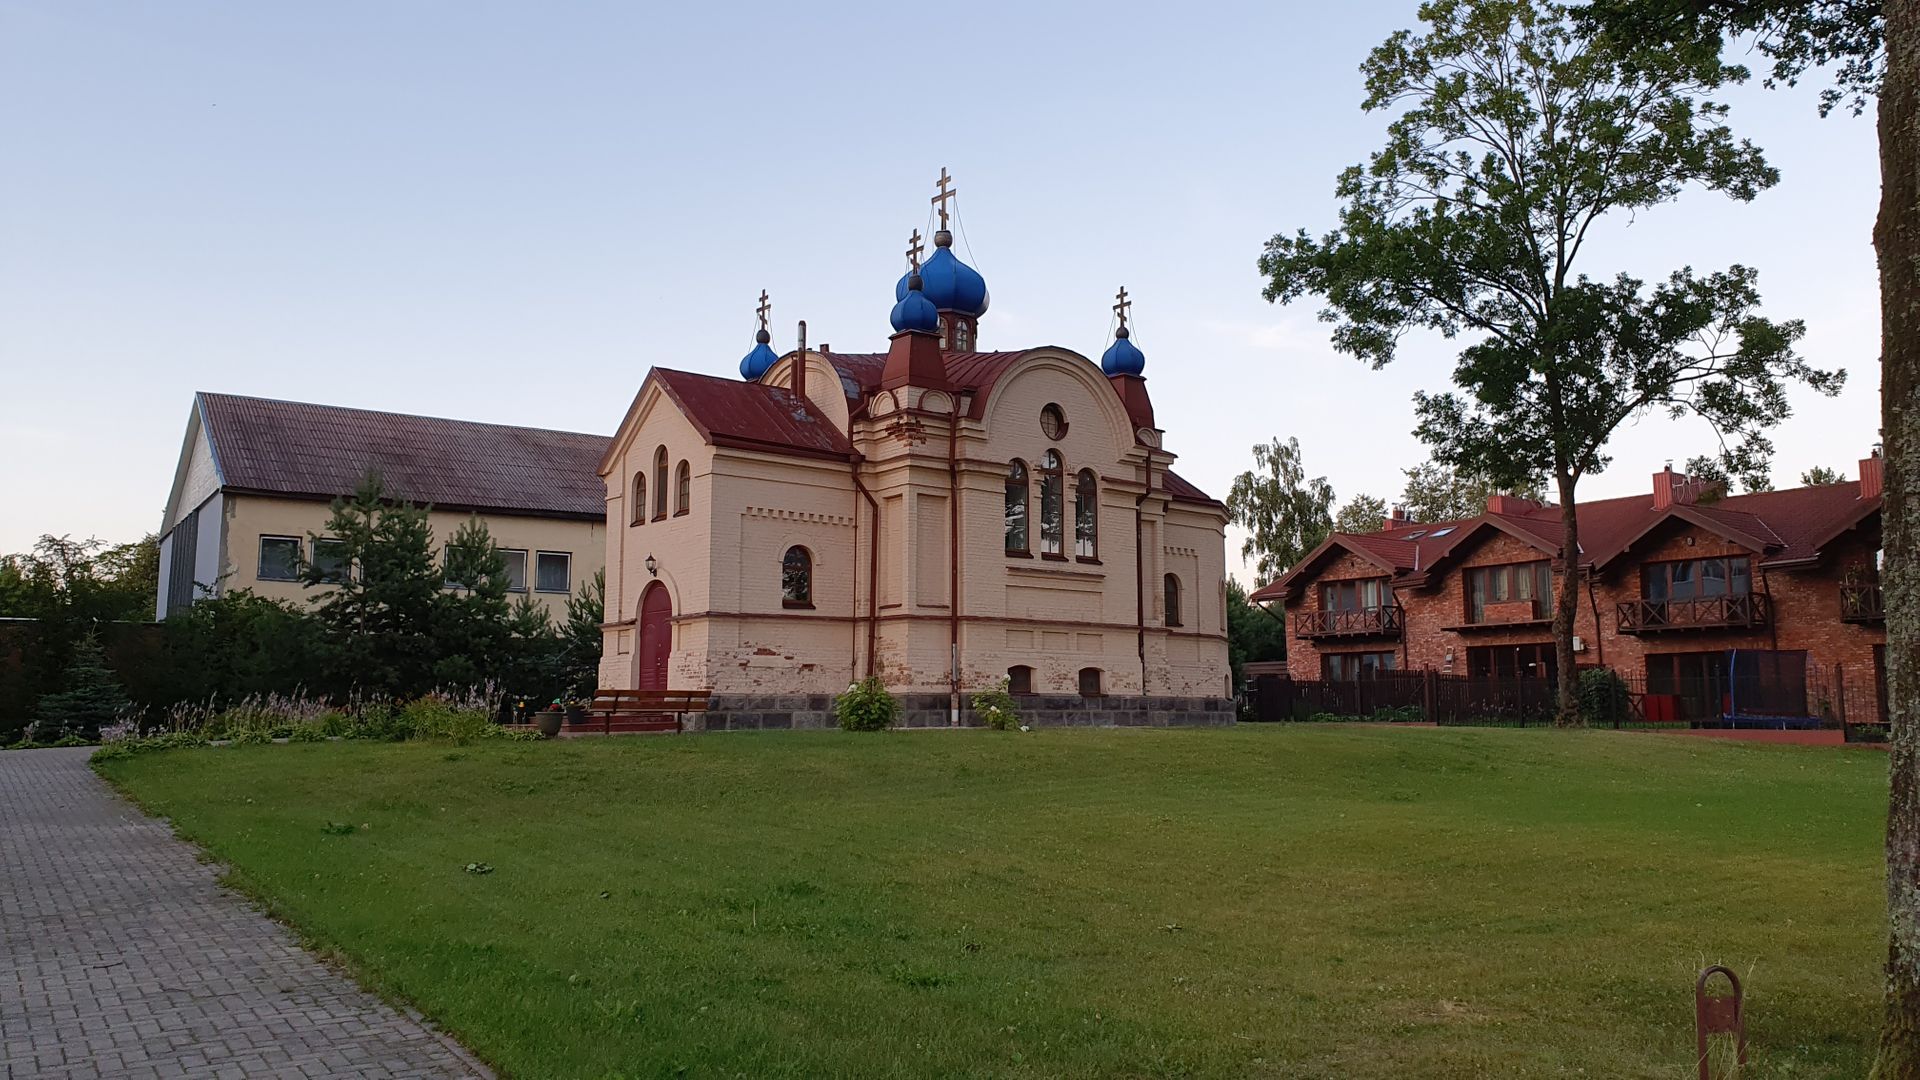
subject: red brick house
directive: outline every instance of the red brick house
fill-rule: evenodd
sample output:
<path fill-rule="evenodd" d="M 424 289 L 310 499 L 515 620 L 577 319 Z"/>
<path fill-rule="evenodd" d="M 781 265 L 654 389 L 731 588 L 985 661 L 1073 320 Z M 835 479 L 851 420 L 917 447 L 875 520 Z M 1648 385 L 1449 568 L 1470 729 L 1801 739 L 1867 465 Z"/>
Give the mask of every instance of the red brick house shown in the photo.
<path fill-rule="evenodd" d="M 1810 710 L 1859 722 L 1872 720 L 1879 707 L 1885 635 L 1877 573 L 1884 464 L 1877 455 L 1862 461 L 1859 481 L 1729 497 L 1669 469 L 1654 475 L 1652 494 L 1580 504 L 1582 588 L 1575 628 L 1577 665 L 1613 668 L 1646 694 L 1664 697 L 1696 719 L 1730 706 L 1724 696 L 1731 668 L 1767 663 L 1819 688 Z M 1427 670 L 1491 681 L 1553 676 L 1556 663 L 1549 625 L 1562 552 L 1559 508 L 1497 495 L 1479 518 L 1420 524 L 1395 514 L 1378 533 L 1333 535 L 1280 579 L 1252 594 L 1256 602 L 1284 604 L 1290 639 L 1288 670 L 1294 680 L 1350 681 L 1389 671 Z"/>

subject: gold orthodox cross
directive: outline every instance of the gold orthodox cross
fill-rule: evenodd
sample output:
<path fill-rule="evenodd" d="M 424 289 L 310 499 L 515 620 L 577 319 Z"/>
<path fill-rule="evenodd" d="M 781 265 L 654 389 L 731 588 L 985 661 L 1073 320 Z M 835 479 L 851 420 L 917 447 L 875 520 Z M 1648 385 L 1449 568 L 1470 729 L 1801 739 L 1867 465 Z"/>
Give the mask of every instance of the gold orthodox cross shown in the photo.
<path fill-rule="evenodd" d="M 757 311 L 760 330 L 767 330 L 769 325 L 768 319 L 770 310 L 770 305 L 767 291 L 763 289 L 760 295 Z"/>
<path fill-rule="evenodd" d="M 906 251 L 912 270 L 916 272 L 920 269 L 920 258 L 924 249 L 920 234 L 916 228 L 912 234 L 909 247 Z"/>
<path fill-rule="evenodd" d="M 1129 300 L 1126 289 L 1122 286 L 1117 295 L 1117 301 L 1113 308 L 1119 319 L 1120 328 L 1125 329 L 1127 325 L 1127 312 L 1133 302 Z"/>
<path fill-rule="evenodd" d="M 947 230 L 949 213 L 948 202 L 957 196 L 957 191 L 950 190 L 951 180 L 946 167 L 942 167 L 941 174 L 937 183 L 938 194 L 930 200 L 938 209 L 941 230 Z"/>

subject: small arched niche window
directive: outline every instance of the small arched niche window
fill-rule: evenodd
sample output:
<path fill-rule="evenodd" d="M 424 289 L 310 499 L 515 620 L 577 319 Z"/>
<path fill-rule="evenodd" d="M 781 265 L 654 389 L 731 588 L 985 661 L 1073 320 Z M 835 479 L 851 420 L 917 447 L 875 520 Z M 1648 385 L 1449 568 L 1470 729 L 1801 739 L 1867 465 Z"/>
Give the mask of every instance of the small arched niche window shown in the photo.
<path fill-rule="evenodd" d="M 1042 461 L 1040 504 L 1041 551 L 1043 556 L 1064 557 L 1064 460 L 1057 451 L 1048 450 Z"/>
<path fill-rule="evenodd" d="M 1016 459 L 1010 463 L 1006 480 L 1005 503 L 1005 551 L 1009 554 L 1025 555 L 1029 553 L 1029 480 L 1027 466 L 1023 461 Z"/>
<path fill-rule="evenodd" d="M 1091 469 L 1081 470 L 1077 477 L 1075 493 L 1075 553 L 1079 559 L 1092 561 L 1098 557 L 1098 494 L 1097 477 Z"/>
<path fill-rule="evenodd" d="M 1024 665 L 1017 665 L 1009 668 L 1007 672 L 1009 693 L 1017 695 L 1032 695 L 1033 667 Z"/>
<path fill-rule="evenodd" d="M 1181 583 L 1176 574 L 1165 574 L 1164 582 L 1165 626 L 1178 627 L 1183 625 L 1181 610 Z"/>
<path fill-rule="evenodd" d="M 678 466 L 676 477 L 676 498 L 675 511 L 676 515 L 686 514 L 690 512 L 690 467 L 689 462 L 683 460 Z"/>
<path fill-rule="evenodd" d="M 781 572 L 783 607 L 809 609 L 813 607 L 811 595 L 813 567 L 810 552 L 798 545 L 788 548 L 783 558 Z"/>
<path fill-rule="evenodd" d="M 632 508 L 630 517 L 632 525 L 641 525 L 646 521 L 647 509 L 647 490 L 646 477 L 644 471 L 638 471 L 633 475 L 632 492 Z"/>
<path fill-rule="evenodd" d="M 1078 676 L 1079 692 L 1084 697 L 1098 697 L 1103 695 L 1101 669 L 1089 667 L 1081 669 Z"/>
<path fill-rule="evenodd" d="M 659 520 L 667 517 L 668 479 L 669 458 L 667 449 L 662 445 L 656 451 L 654 467 L 654 519 Z"/>

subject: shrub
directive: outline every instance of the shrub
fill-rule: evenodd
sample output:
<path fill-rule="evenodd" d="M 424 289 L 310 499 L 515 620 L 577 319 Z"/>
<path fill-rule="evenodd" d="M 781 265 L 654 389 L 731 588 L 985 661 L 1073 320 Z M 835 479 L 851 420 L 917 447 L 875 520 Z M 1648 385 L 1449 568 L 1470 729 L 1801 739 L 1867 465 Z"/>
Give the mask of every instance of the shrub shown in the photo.
<path fill-rule="evenodd" d="M 1002 678 L 992 689 L 976 693 L 971 700 L 972 707 L 984 725 L 994 730 L 1010 730 L 1019 727 L 1020 717 L 1017 703 L 1010 693 L 1008 679 Z"/>
<path fill-rule="evenodd" d="M 1609 668 L 1596 668 L 1581 673 L 1576 684 L 1576 697 L 1581 721 L 1589 726 L 1611 726 L 1625 721 L 1629 714 L 1629 698 L 1626 683 L 1618 673 Z"/>
<path fill-rule="evenodd" d="M 888 729 L 896 721 L 899 707 L 897 702 L 876 677 L 871 677 L 852 685 L 835 700 L 835 714 L 842 729 L 849 731 L 876 731 Z"/>
<path fill-rule="evenodd" d="M 410 702 L 401 709 L 401 723 L 411 738 L 442 740 L 461 744 L 492 737 L 498 729 L 487 709 L 465 707 L 468 703 L 455 701 L 443 695 L 433 694 Z"/>

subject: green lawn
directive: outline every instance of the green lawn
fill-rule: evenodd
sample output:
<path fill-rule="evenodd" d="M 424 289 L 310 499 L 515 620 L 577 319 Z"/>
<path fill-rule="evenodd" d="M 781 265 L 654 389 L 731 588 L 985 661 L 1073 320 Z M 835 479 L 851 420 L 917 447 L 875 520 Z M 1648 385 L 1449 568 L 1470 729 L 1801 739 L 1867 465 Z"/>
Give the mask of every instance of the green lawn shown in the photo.
<path fill-rule="evenodd" d="M 511 1076 L 1284 1076 L 1288 1077 L 1691 1076 L 1691 978 L 1703 964 L 1723 962 L 1747 976 L 1755 1077 L 1863 1076 L 1877 1010 L 1883 910 L 1880 862 L 1886 757 L 1874 751 L 1744 745 L 1642 734 L 1314 726 L 1228 730 L 737 734 L 466 746 L 322 744 L 175 751 L 106 764 L 104 773 L 232 867 L 231 879 L 383 992 L 414 1004 Z"/>

